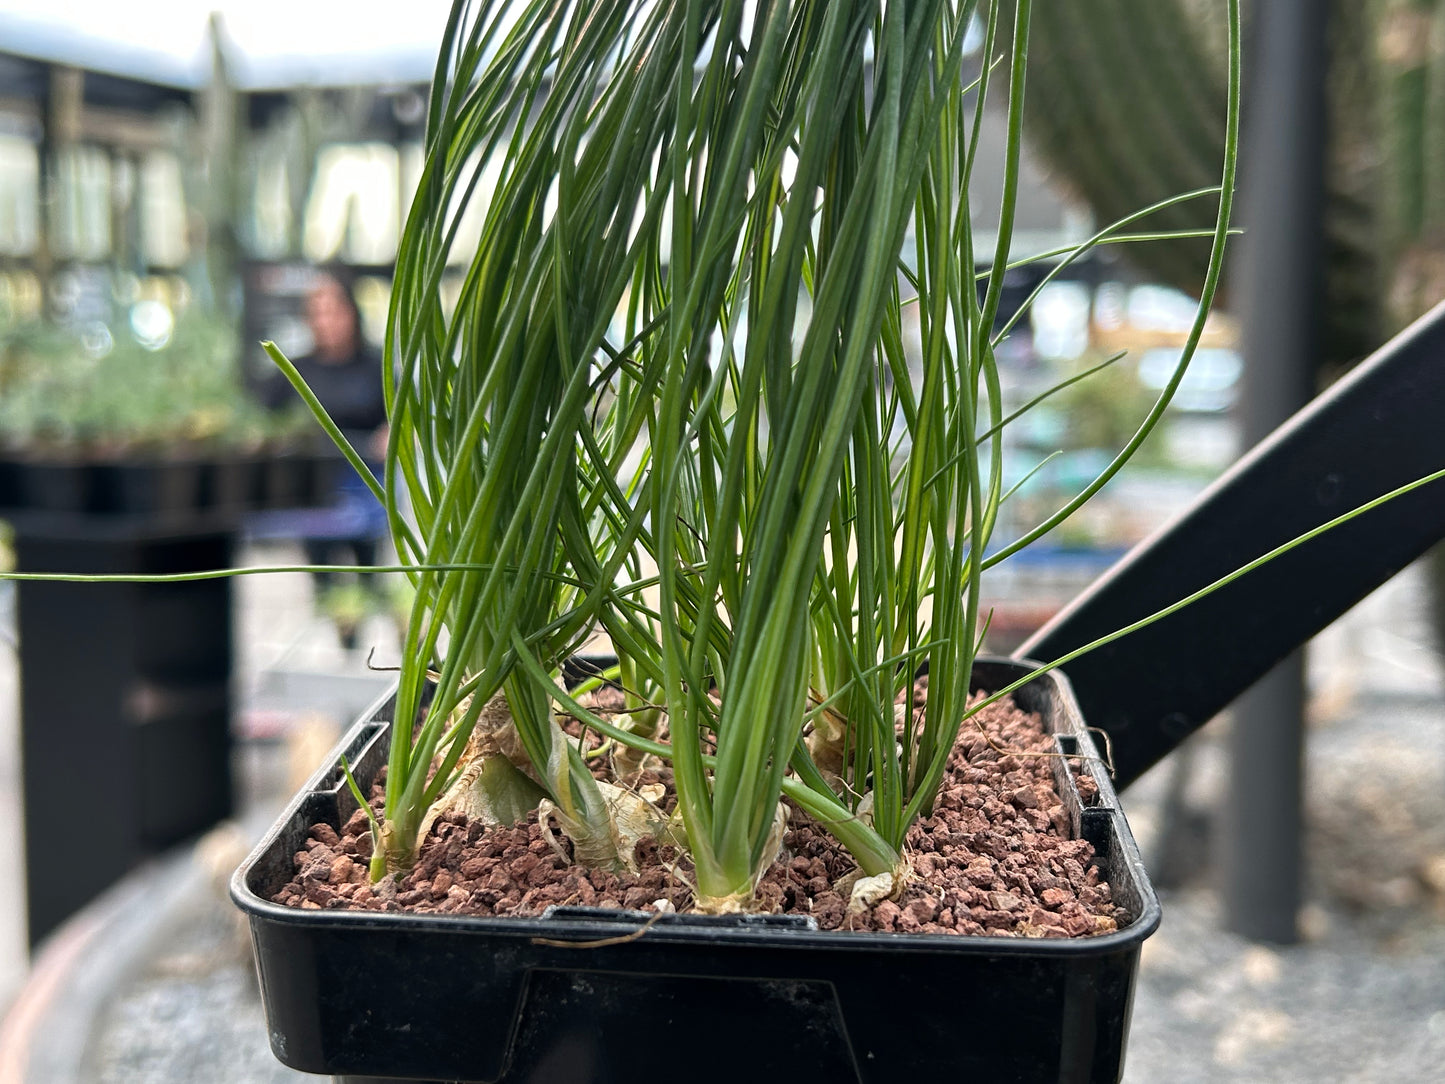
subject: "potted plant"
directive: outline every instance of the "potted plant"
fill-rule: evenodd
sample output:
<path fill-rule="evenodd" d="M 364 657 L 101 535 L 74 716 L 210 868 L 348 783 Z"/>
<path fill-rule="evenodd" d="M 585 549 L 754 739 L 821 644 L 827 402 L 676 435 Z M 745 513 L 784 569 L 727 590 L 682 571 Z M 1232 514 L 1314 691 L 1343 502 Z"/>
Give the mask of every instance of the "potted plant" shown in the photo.
<path fill-rule="evenodd" d="M 391 433 L 381 497 L 414 592 L 397 691 L 357 726 L 236 877 L 232 893 L 250 916 L 275 1051 L 299 1069 L 373 1078 L 606 1080 L 625 1073 L 638 1045 L 703 1077 L 733 1060 L 693 1026 L 702 1017 L 743 1022 L 752 1040 L 734 1068 L 889 1081 L 912 1071 L 975 1069 L 982 1079 L 1117 1079 L 1138 948 L 1159 914 L 1089 735 L 1052 667 L 980 660 L 979 582 L 986 570 L 1055 527 L 1109 480 L 1160 419 L 1199 339 L 1223 262 L 1237 147 L 1238 5 L 1227 3 L 1236 60 L 1222 185 L 1183 198 L 1218 198 L 1219 210 L 1198 316 L 1177 371 L 1115 461 L 1066 506 L 1004 545 L 991 537 L 1006 488 L 1000 437 L 1007 424 L 995 347 L 1019 316 L 997 319 L 1016 200 L 1030 3 L 620 3 L 455 5 L 436 69 L 422 177 L 398 256 L 386 348 Z M 1003 83 L 1009 106 L 1000 228 L 987 258 L 977 258 L 968 200 L 986 100 Z M 481 238 L 456 289 L 443 288 L 469 202 L 481 208 Z M 1161 237 L 1130 231 L 1154 206 L 1049 259 L 1066 263 L 1099 243 Z M 283 355 L 270 352 L 362 477 L 371 477 Z M 1043 714 L 1045 730 L 1024 739 L 1009 704 Z M 585 665 L 576 658 L 599 631 L 615 654 Z M 1042 872 L 1022 871 L 1020 848 L 1044 849 Z M 981 37 L 980 63 L 965 63 L 971 33 Z M 974 815 L 1016 825 L 1012 838 Z"/>
<path fill-rule="evenodd" d="M 6 505 L 57 512 L 143 515 L 193 513 L 205 505 L 235 509 L 252 503 L 252 470 L 233 468 L 278 422 L 266 417 L 245 395 L 236 366 L 236 346 L 229 327 L 191 314 L 174 321 L 167 313 L 160 333 L 147 325 L 150 337 L 140 338 L 125 327 L 113 332 L 100 326 L 83 333 L 42 324 L 10 328 L 0 346 L 0 430 L 9 477 Z"/>
<path fill-rule="evenodd" d="M 13 531 L 15 562 L 26 571 L 45 569 L 96 579 L 174 573 L 182 580 L 229 563 L 241 511 L 258 503 L 256 438 L 275 424 L 247 399 L 236 365 L 236 342 L 231 326 L 188 311 L 175 320 L 161 303 L 145 299 L 132 305 L 126 324 L 75 329 L 35 323 L 7 327 L 0 339 L 0 511 Z M 230 741 L 231 594 L 225 583 L 118 584 L 82 591 L 65 584 L 25 582 L 16 593 L 26 811 L 27 908 L 31 938 L 39 939 L 143 857 L 208 827 L 231 813 Z M 52 836 L 81 821 L 94 822 L 97 861 L 77 867 L 56 856 Z M 106 782 L 92 797 L 108 811 L 99 821 L 66 798 L 69 782 L 79 777 Z M 85 682 L 72 681 L 64 660 L 80 652 L 91 659 Z"/>
<path fill-rule="evenodd" d="M 38 324 L 9 328 L 0 347 L 0 432 L 11 482 L 4 497 L 10 506 L 70 513 L 172 513 L 195 509 L 201 501 L 201 459 L 228 434 L 243 411 L 230 355 L 235 353 L 223 327 L 194 317 L 170 324 L 163 337 L 140 341 L 127 331 L 112 332 L 103 326 L 80 332 Z"/>

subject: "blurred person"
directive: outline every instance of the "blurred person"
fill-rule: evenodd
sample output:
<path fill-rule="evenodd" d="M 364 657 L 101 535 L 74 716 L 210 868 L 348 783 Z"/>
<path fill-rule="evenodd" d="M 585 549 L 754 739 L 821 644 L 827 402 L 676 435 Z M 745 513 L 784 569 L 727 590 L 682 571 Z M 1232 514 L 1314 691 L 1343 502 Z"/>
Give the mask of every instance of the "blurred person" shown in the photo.
<path fill-rule="evenodd" d="M 292 361 L 331 418 L 368 462 L 379 463 L 384 456 L 387 430 L 380 353 L 367 343 L 362 333 L 361 316 L 350 286 L 341 272 L 329 270 L 322 273 L 306 294 L 304 312 L 313 340 L 313 351 Z M 259 390 L 260 400 L 272 411 L 296 403 L 295 392 L 286 376 L 279 371 L 272 373 Z"/>
<path fill-rule="evenodd" d="M 360 313 L 345 271 L 328 268 L 320 274 L 306 295 L 304 313 L 313 338 L 313 351 L 292 361 L 300 375 L 376 477 L 380 475 L 387 437 L 381 354 L 364 340 Z M 335 491 L 325 495 L 324 507 L 271 513 L 265 534 L 286 534 L 301 538 L 309 564 L 347 563 L 349 558 L 359 565 L 376 565 L 379 543 L 386 537 L 387 523 L 384 509 L 349 465 L 342 463 L 334 473 Z M 295 405 L 297 393 L 283 373 L 276 371 L 257 390 L 259 401 L 271 411 Z M 317 587 L 324 592 L 332 588 L 332 574 L 316 573 Z M 372 578 L 363 576 L 363 586 Z"/>

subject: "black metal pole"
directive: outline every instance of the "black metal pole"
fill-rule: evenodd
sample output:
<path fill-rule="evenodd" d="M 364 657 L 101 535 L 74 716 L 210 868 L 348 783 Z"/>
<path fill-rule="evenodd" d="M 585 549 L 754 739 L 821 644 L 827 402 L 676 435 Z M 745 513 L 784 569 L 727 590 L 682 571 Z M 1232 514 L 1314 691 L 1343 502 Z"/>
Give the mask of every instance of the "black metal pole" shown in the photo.
<path fill-rule="evenodd" d="M 1216 822 L 1219 860 L 1217 873 L 1226 928 L 1252 939 L 1286 945 L 1298 940 L 1297 916 L 1301 900 L 1302 846 L 1304 779 L 1304 649 L 1290 655 L 1233 704 L 1228 735 L 1228 775 L 1226 795 Z"/>
<path fill-rule="evenodd" d="M 1274 0 L 1254 13 L 1252 94 L 1246 121 L 1241 200 L 1245 231 L 1235 269 L 1235 304 L 1242 317 L 1242 347 L 1246 363 L 1241 423 L 1245 447 L 1256 445 L 1309 400 L 1313 390 L 1321 320 L 1325 139 L 1326 30 L 1330 0 Z M 1302 647 L 1269 673 L 1233 706 L 1229 743 L 1229 785 L 1221 822 L 1220 879 L 1226 927 L 1247 937 L 1285 943 L 1296 940 L 1300 894 L 1303 761 L 1304 656 Z"/>

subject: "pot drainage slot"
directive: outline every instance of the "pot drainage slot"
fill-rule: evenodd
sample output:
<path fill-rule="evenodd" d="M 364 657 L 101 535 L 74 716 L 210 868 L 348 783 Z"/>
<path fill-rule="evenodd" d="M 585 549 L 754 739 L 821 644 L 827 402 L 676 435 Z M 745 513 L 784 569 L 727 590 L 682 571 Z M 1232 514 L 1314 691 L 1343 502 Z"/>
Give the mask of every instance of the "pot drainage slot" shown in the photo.
<path fill-rule="evenodd" d="M 859 1080 L 834 987 L 827 981 L 726 978 L 645 973 L 538 969 L 531 972 L 518 1014 L 505 1081 L 586 1081 L 590 1084 L 629 1084 L 654 1073 L 659 1080 L 688 1079 L 688 1071 L 706 1068 L 698 1059 L 698 1031 L 725 1014 L 729 1033 L 746 1037 L 746 1052 L 718 1053 L 726 1061 L 738 1056 L 738 1078 L 843 1082 Z M 651 1066 L 649 1074 L 639 1075 L 639 1065 Z"/>

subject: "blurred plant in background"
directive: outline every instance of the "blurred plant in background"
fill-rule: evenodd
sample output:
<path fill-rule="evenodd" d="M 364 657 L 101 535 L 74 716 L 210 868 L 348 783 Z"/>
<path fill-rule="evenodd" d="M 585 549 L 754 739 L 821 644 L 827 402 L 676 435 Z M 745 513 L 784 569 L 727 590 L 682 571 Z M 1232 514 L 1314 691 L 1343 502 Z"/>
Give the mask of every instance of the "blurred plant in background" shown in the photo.
<path fill-rule="evenodd" d="M 177 317 L 159 302 L 140 302 L 130 308 L 128 321 L 115 328 L 99 321 L 74 329 L 39 321 L 21 322 L 0 331 L 0 440 L 7 448 L 37 452 L 82 452 L 99 458 L 148 453 L 180 454 L 187 448 L 247 448 L 305 428 L 304 408 L 274 416 L 263 410 L 249 397 L 238 367 L 238 340 L 231 323 L 202 313 L 186 312 Z"/>
<path fill-rule="evenodd" d="M 1445 3 L 1440 0 L 1354 0 L 1332 4 L 1329 67 L 1329 169 L 1327 184 L 1323 376 L 1334 374 L 1445 297 Z M 1102 221 L 1164 194 L 1208 183 L 1222 147 L 1224 117 L 1219 92 L 1225 73 L 1225 44 L 1207 18 L 1210 8 L 1193 0 L 1117 0 L 1107 5 L 1048 5 L 1036 13 L 1031 45 L 1029 119 L 1036 148 Z M 1198 266 L 1203 241 L 1183 240 L 1129 251 L 1129 259 L 1156 280 L 1189 289 L 1187 270 Z M 1157 215 L 1151 224 L 1161 228 L 1198 227 L 1196 209 L 1180 204 Z M 1090 78 L 1105 63 L 1119 78 Z"/>

